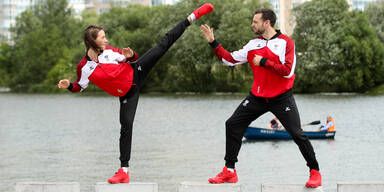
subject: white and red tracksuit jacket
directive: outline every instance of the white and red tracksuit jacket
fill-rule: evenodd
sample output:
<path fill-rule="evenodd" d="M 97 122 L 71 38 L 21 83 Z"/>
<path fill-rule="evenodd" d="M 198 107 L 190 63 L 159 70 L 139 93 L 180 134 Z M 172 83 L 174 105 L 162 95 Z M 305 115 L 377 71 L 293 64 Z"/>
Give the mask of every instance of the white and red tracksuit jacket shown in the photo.
<path fill-rule="evenodd" d="M 133 79 L 133 67 L 125 61 L 133 62 L 137 60 L 138 56 L 136 52 L 134 52 L 134 56 L 128 59 L 123 55 L 121 50 L 117 48 L 107 45 L 105 49 L 98 57 L 98 62 L 91 61 L 86 54 L 78 64 L 77 67 L 77 79 L 74 83 L 73 81 L 68 88 L 72 92 L 77 92 L 81 91 L 87 87 L 90 80 L 92 82 L 97 86 L 109 94 L 117 97 L 121 97 L 125 95 L 130 89 L 132 85 Z"/>
<path fill-rule="evenodd" d="M 231 53 L 227 51 L 219 44 L 215 41 L 209 44 L 214 48 L 214 52 L 218 58 L 222 60 L 227 65 L 232 66 L 248 62 L 252 69 L 253 70 L 254 78 L 253 84 L 251 92 L 256 96 L 261 97 L 275 97 L 285 92 L 293 87 L 295 77 L 294 72 L 296 61 L 294 41 L 277 30 L 277 34 L 269 40 L 265 40 L 261 36 L 255 39 L 250 40 L 242 49 Z M 256 54 L 263 57 L 259 67 L 253 63 L 253 59 Z"/>

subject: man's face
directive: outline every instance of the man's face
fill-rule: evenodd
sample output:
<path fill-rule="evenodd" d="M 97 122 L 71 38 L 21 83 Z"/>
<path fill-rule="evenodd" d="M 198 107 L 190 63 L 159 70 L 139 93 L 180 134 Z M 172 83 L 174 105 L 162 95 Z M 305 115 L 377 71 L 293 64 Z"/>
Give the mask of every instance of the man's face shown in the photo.
<path fill-rule="evenodd" d="M 96 45 L 100 48 L 98 49 L 104 50 L 106 46 L 108 41 L 107 40 L 105 34 L 105 33 L 102 29 L 100 32 L 99 30 L 97 37 L 95 41 Z"/>
<path fill-rule="evenodd" d="M 265 32 L 266 28 L 266 22 L 268 21 L 264 21 L 262 18 L 262 14 L 260 13 L 256 14 L 255 14 L 253 18 L 252 24 L 252 28 L 253 28 L 255 34 L 260 35 L 261 35 Z"/>

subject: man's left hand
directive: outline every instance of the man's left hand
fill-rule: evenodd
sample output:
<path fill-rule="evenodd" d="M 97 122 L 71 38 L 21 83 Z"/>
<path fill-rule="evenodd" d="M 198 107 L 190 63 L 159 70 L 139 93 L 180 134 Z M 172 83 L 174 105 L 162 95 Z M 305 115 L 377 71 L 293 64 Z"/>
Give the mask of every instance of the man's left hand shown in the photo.
<path fill-rule="evenodd" d="M 259 56 L 260 55 L 255 55 L 254 60 L 253 58 L 254 65 L 259 66 L 260 64 L 260 62 L 263 57 Z"/>

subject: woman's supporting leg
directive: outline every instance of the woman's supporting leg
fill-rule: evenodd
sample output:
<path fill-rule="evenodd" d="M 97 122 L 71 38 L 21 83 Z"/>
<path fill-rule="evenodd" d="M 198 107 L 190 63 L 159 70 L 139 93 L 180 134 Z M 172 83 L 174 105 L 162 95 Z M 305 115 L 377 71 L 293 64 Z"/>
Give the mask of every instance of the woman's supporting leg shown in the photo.
<path fill-rule="evenodd" d="M 155 64 L 166 52 L 177 39 L 182 35 L 186 28 L 190 25 L 189 21 L 185 19 L 168 32 L 158 44 L 143 55 L 139 59 L 134 65 L 135 75 L 134 79 L 136 86 L 125 96 L 120 98 L 120 121 L 121 125 L 120 146 L 120 159 L 122 167 L 128 167 L 130 158 L 131 151 L 132 135 L 132 128 L 136 110 L 139 96 L 140 87 L 144 81 L 145 78 L 151 70 Z"/>
<path fill-rule="evenodd" d="M 126 96 L 120 98 L 120 122 L 121 126 L 120 141 L 120 155 L 121 167 L 128 167 L 131 153 L 132 135 L 132 130 L 137 106 L 139 97 L 139 90 L 137 87 L 133 87 L 133 91 L 132 89 Z"/>

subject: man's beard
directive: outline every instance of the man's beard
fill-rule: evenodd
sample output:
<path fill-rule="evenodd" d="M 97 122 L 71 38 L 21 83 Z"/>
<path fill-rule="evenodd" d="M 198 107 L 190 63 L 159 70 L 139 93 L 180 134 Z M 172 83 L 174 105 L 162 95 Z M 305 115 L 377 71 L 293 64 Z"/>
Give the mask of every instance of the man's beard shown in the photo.
<path fill-rule="evenodd" d="M 255 32 L 256 35 L 261 35 L 265 32 L 265 28 L 259 28 L 261 29 L 257 29 Z"/>

